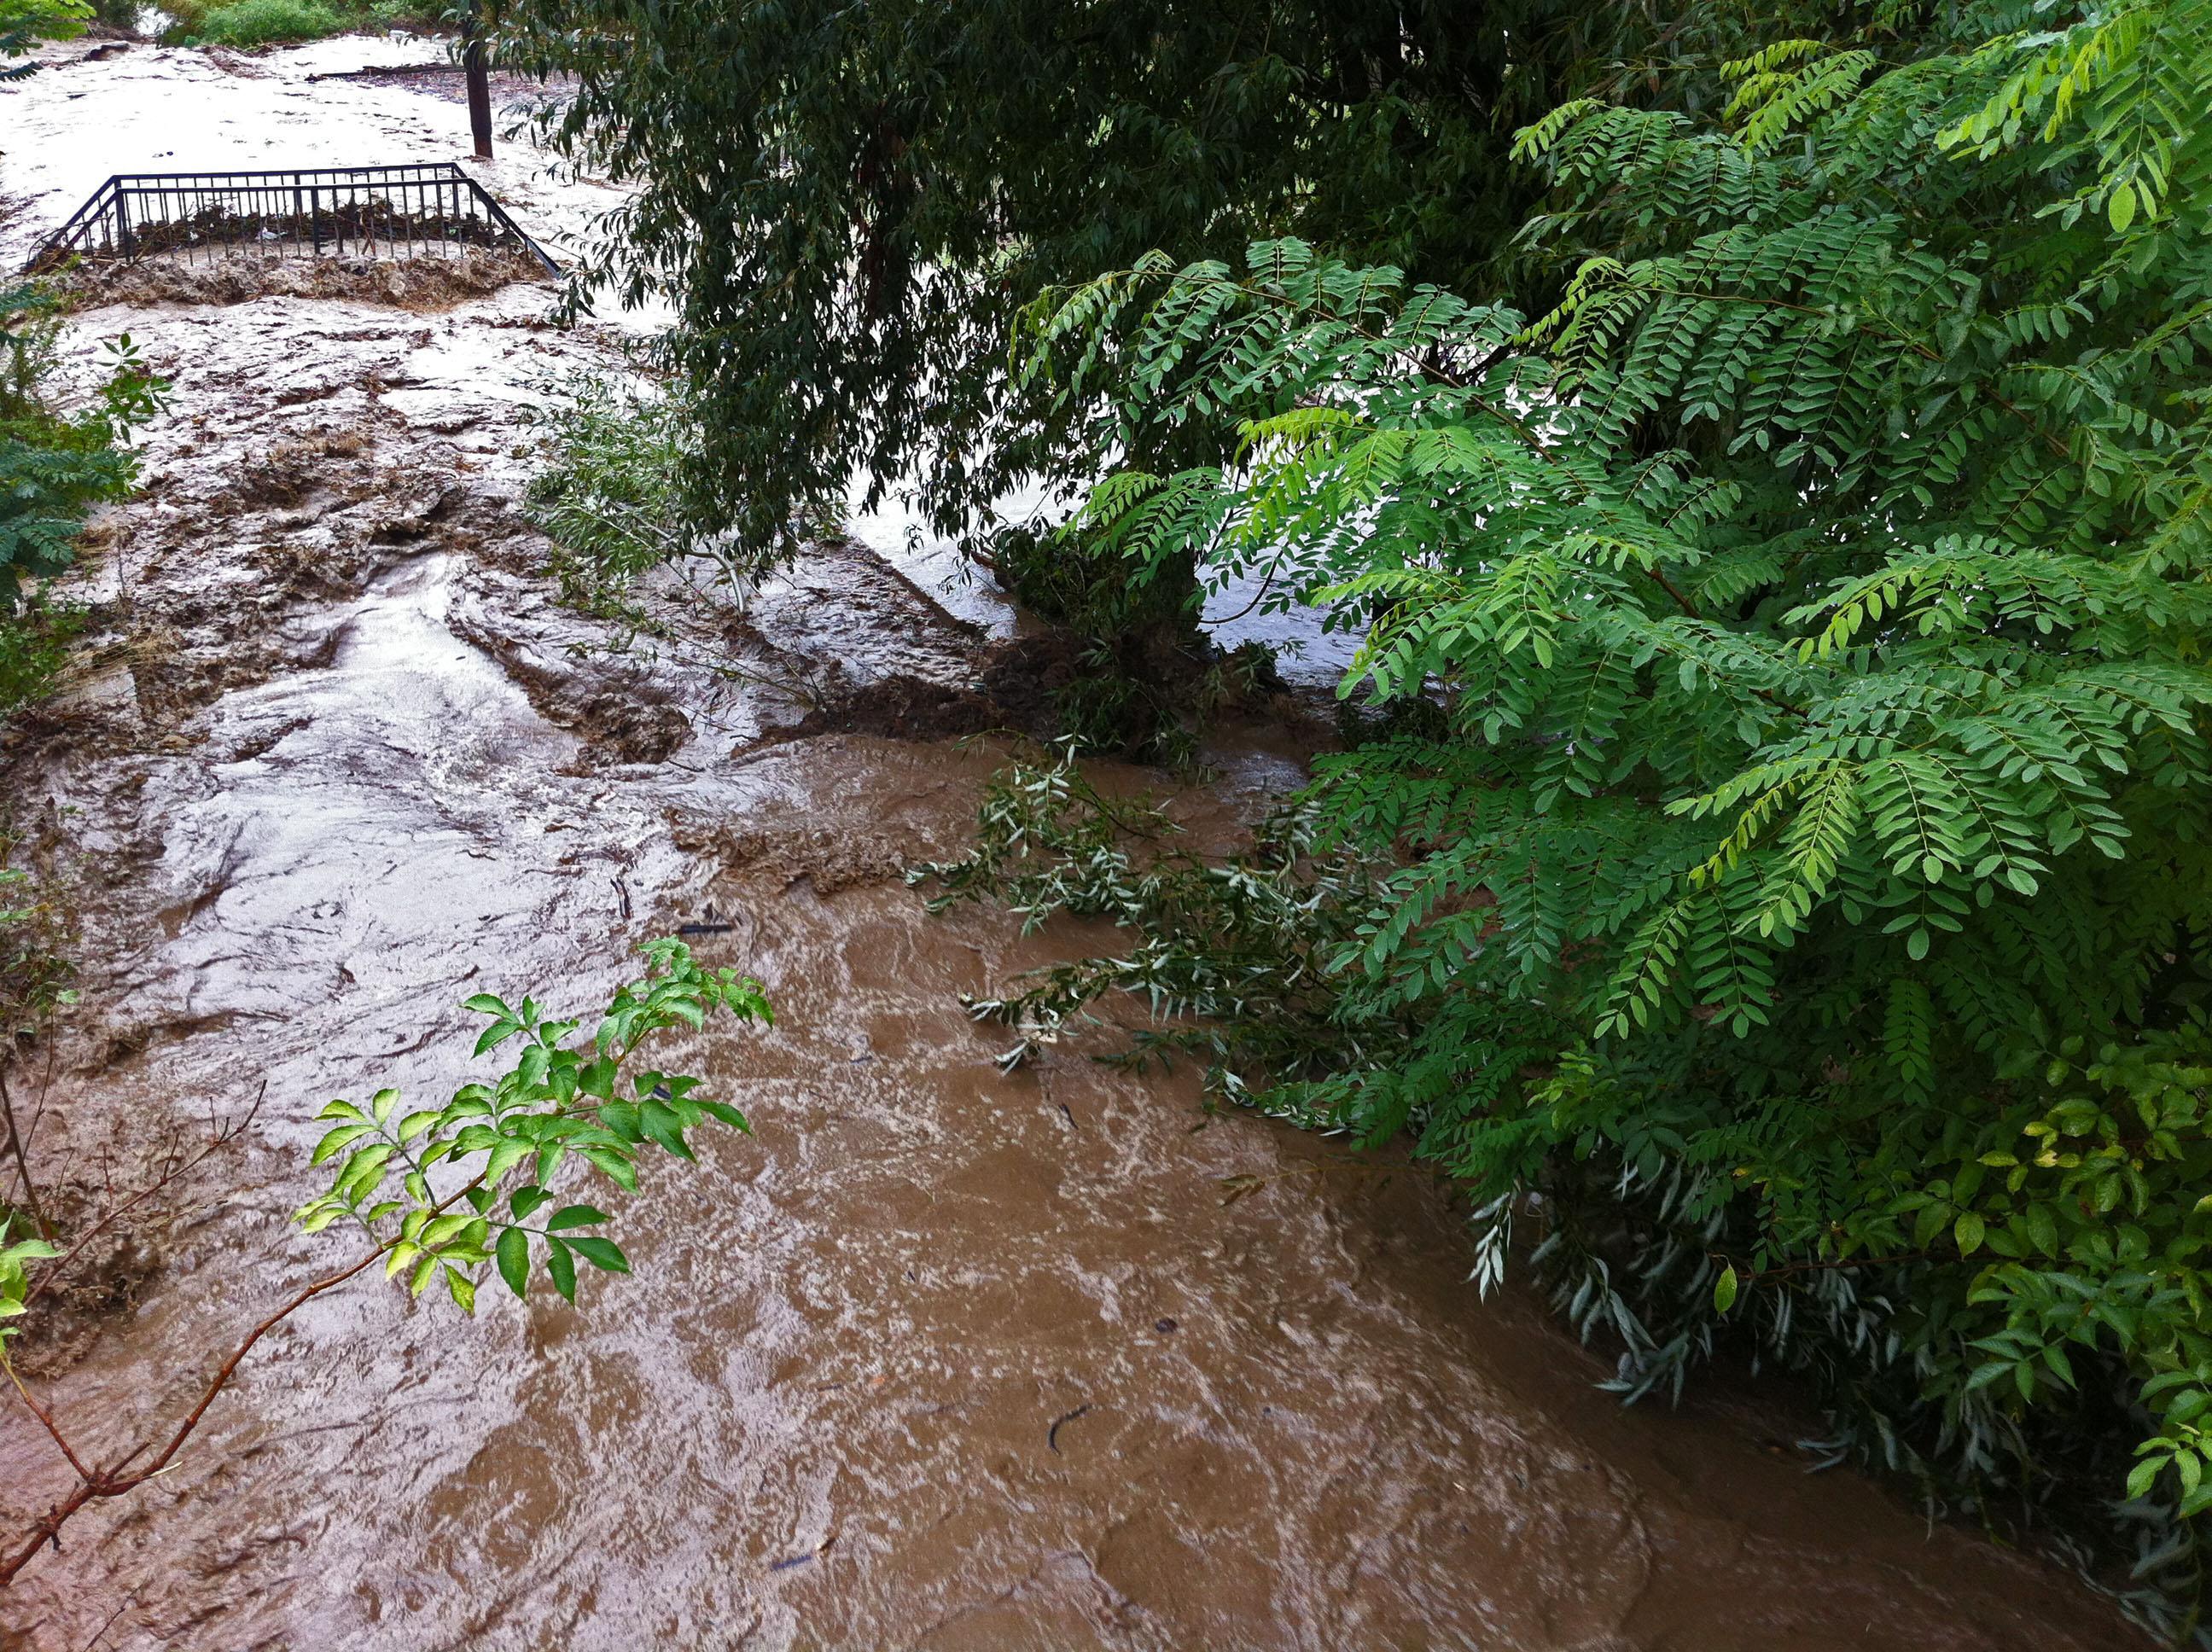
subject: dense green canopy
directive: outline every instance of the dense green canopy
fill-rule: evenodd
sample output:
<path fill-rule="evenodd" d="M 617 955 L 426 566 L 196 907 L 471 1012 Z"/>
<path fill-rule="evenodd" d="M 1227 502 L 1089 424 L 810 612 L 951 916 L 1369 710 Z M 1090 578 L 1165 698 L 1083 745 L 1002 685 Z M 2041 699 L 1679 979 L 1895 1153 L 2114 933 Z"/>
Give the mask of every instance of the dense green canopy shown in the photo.
<path fill-rule="evenodd" d="M 1707 8 L 1694 22 L 1638 6 L 1560 6 L 1540 0 L 1425 0 L 1393 8 L 1358 0 L 1000 0 L 962 5 L 790 0 L 738 6 L 705 0 L 501 0 L 490 9 L 503 64 L 578 76 L 578 94 L 550 124 L 556 142 L 588 171 L 638 186 L 586 285 L 636 295 L 668 286 L 682 318 L 670 349 L 697 403 L 702 440 L 689 492 L 702 525 L 735 527 L 750 550 L 771 551 L 811 505 L 841 499 L 856 465 L 880 488 L 916 473 L 941 526 L 961 525 L 1056 446 L 1037 406 L 1008 409 L 1003 369 L 1012 316 L 1045 283 L 1081 278 L 1164 247 L 1181 257 L 1234 253 L 1257 234 L 1291 232 L 1356 258 L 1387 260 L 1449 284 L 1498 269 L 1528 203 L 1528 177 L 1506 162 L 1512 130 L 1584 82 L 1623 94 L 1659 81 L 1647 61 L 1709 64 L 1733 30 L 1733 8 Z M 1697 78 L 1675 76 L 1668 95 L 1696 97 Z"/>
<path fill-rule="evenodd" d="M 1729 106 L 1699 118 L 1580 98 L 1525 129 L 1518 152 L 1552 187 L 1524 235 L 1567 276 L 1548 313 L 1266 242 L 1234 264 L 1149 262 L 1050 295 L 1036 309 L 1030 370 L 1088 425 L 1093 453 L 1144 454 L 1146 426 L 1210 424 L 1236 446 L 1231 463 L 1121 470 L 1096 487 L 1074 531 L 1149 570 L 1200 561 L 1376 616 L 1346 685 L 1390 720 L 1386 733 L 1333 755 L 1261 851 L 1227 867 L 1166 859 L 1060 770 L 1017 776 L 986 807 L 980 853 L 941 872 L 951 891 L 1117 918 L 1134 936 L 988 1007 L 1033 1035 L 1123 989 L 1172 1016 L 1167 1039 L 1206 1053 L 1224 1094 L 1377 1142 L 1404 1132 L 1481 1200 L 1482 1271 L 1503 1273 L 1516 1224 L 1570 1317 L 1621 1348 L 1625 1390 L 1674 1385 L 1726 1339 L 1814 1377 L 1834 1408 L 1838 1439 L 1960 1497 L 2025 1488 L 2060 1519 L 2121 1499 L 2142 1576 L 2197 1593 L 2195 1518 L 2212 1516 L 2212 7 L 2201 0 L 1965 9 L 1902 54 L 1866 38 L 1776 41 L 1735 65 Z"/>

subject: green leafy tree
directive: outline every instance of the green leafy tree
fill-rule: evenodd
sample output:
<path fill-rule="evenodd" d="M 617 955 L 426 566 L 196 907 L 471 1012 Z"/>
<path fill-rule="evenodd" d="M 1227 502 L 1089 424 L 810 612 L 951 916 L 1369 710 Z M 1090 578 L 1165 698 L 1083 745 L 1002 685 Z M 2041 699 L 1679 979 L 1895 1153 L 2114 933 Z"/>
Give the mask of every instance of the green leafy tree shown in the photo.
<path fill-rule="evenodd" d="M 988 525 L 989 505 L 1029 474 L 1064 474 L 1049 408 L 1011 394 L 1003 352 L 1012 315 L 1041 285 L 1111 269 L 1158 245 L 1231 253 L 1255 234 L 1288 231 L 1453 282 L 1497 264 L 1530 187 L 1505 163 L 1509 131 L 1575 86 L 1653 84 L 1658 64 L 1715 65 L 1750 9 L 1559 5 L 1516 0 L 1377 7 L 1361 0 L 992 0 L 954 8 L 899 0 L 857 6 L 816 0 L 737 6 L 698 0 L 495 0 L 486 9 L 503 65 L 575 76 L 575 96 L 549 118 L 550 139 L 586 171 L 635 185 L 584 287 L 637 298 L 672 288 L 678 303 L 668 362 L 694 392 L 699 440 L 679 478 L 694 531 L 731 531 L 748 556 L 770 556 L 843 496 L 856 466 L 878 494 L 912 474 L 940 528 Z"/>
<path fill-rule="evenodd" d="M 2000 1484 L 2158 1499 L 2185 1516 L 2212 1503 L 2207 1096 L 2212 1060 L 2207 568 L 2212 568 L 2211 11 L 2199 0 L 2116 6 L 1971 8 L 1902 62 L 1866 40 L 1782 42 L 1732 65 L 1733 96 L 1697 114 L 1569 101 L 1520 132 L 1515 150 L 1550 186 L 1521 239 L 1561 269 L 1559 301 L 1534 317 L 1279 240 L 1255 246 L 1245 269 L 1155 259 L 1048 296 L 1033 314 L 1029 371 L 1097 454 L 1154 452 L 1152 429 L 1200 422 L 1235 437 L 1228 463 L 1119 472 L 1094 490 L 1076 531 L 1109 536 L 1136 565 L 1256 573 L 1369 629 L 1346 690 L 1370 707 L 1375 736 L 1318 763 L 1297 853 L 1164 875 L 1140 839 L 1103 830 L 1031 773 L 1013 787 L 948 893 L 1013 889 L 1032 908 L 1113 910 L 1146 944 L 984 1008 L 1056 1023 L 1115 987 L 1224 1022 L 1173 1036 L 1207 1052 L 1222 1085 L 1291 1116 L 1381 1138 L 1401 1129 L 1476 1191 L 1490 1278 L 1504 1270 L 1513 1222 L 1539 1212 L 1531 1258 L 1578 1325 L 1620 1339 L 1625 1391 L 1673 1385 L 1727 1333 L 1822 1381 L 1849 1444 L 1967 1494 Z M 2146 1568 L 2193 1566 L 2190 1531 L 2145 1518 Z M 1310 904 L 1306 926 L 1250 920 Z"/>
<path fill-rule="evenodd" d="M 21 599 L 25 579 L 52 577 L 68 568 L 87 516 L 96 504 L 125 497 L 137 477 L 137 461 L 127 447 L 133 428 L 153 416 L 161 408 L 167 384 L 146 370 L 128 334 L 107 345 L 107 372 L 88 407 L 71 414 L 56 410 L 46 382 L 54 370 L 62 303 L 52 288 L 35 282 L 0 289 L 0 624 L 10 617 Z"/>
<path fill-rule="evenodd" d="M 73 39 L 82 33 L 86 22 L 95 14 L 88 0 L 0 0 L 0 59 L 15 59 L 26 56 L 40 41 Z M 37 71 L 39 64 L 0 61 L 0 82 L 21 80 Z"/>

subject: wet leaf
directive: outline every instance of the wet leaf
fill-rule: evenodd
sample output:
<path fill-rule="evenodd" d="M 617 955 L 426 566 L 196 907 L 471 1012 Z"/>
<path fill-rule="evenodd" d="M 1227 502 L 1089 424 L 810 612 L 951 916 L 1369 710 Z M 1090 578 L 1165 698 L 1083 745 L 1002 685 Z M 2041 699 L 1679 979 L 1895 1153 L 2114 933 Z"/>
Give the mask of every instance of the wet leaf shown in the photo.
<path fill-rule="evenodd" d="M 326 1133 L 313 1150 L 309 1161 L 311 1166 L 321 1164 L 362 1137 L 371 1133 L 373 1126 L 364 1123 L 341 1125 Z"/>
<path fill-rule="evenodd" d="M 496 1261 L 500 1275 L 515 1297 L 526 1297 L 529 1268 L 528 1241 L 526 1233 L 520 1228 L 508 1227 L 501 1233 L 496 1248 Z"/>
<path fill-rule="evenodd" d="M 572 1304 L 575 1302 L 576 1276 L 574 1257 L 566 1242 L 554 1238 L 550 1242 L 545 1267 L 555 1287 L 563 1298 Z"/>
<path fill-rule="evenodd" d="M 725 1102 L 702 1099 L 696 1104 L 708 1114 L 721 1122 L 741 1132 L 750 1133 L 751 1127 L 747 1119 L 738 1109 Z"/>
<path fill-rule="evenodd" d="M 2139 1497 L 2146 1494 L 2167 1460 L 2162 1456 L 2146 1458 L 2134 1467 L 2127 1479 L 2127 1493 L 2130 1497 Z"/>
<path fill-rule="evenodd" d="M 2129 183 L 2124 182 L 2112 190 L 2108 201 L 2108 219 L 2112 231 L 2117 234 L 2124 233 L 2133 222 L 2136 216 L 2138 203 L 2136 192 Z"/>
<path fill-rule="evenodd" d="M 611 1241 L 602 1237 L 580 1236 L 571 1236 L 565 1242 L 576 1252 L 600 1270 L 625 1273 L 630 1271 L 625 1254 Z"/>
<path fill-rule="evenodd" d="M 640 1108 L 640 1128 L 644 1135 L 672 1154 L 688 1160 L 695 1157 L 684 1139 L 682 1127 L 675 1113 L 663 1102 L 649 1100 Z"/>
<path fill-rule="evenodd" d="M 1226 1208 L 1259 1191 L 1265 1184 L 1265 1178 L 1255 1174 L 1242 1173 L 1218 1179 L 1217 1185 L 1222 1191 L 1221 1204 Z"/>

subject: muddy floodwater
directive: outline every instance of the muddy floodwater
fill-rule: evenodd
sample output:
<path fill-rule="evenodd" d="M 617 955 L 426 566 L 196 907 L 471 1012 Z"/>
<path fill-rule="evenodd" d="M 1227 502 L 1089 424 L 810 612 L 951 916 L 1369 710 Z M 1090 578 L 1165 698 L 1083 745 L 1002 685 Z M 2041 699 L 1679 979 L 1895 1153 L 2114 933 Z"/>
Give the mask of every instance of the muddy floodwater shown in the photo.
<path fill-rule="evenodd" d="M 212 290 L 149 277 L 73 319 L 72 349 L 127 330 L 176 385 L 174 409 L 149 434 L 144 494 L 100 522 L 79 594 L 96 605 L 85 662 L 60 701 L 0 755 L 9 813 L 82 908 L 85 994 L 44 1091 L 40 1164 L 83 1197 L 264 1096 L 243 1136 L 98 1257 L 94 1291 L 27 1360 L 68 1427 L 106 1455 L 175 1417 L 245 1327 L 350 1248 L 291 1230 L 323 1102 L 391 1084 L 438 1098 L 470 1075 L 465 996 L 484 989 L 587 1012 L 631 968 L 636 942 L 690 924 L 703 957 L 758 974 L 779 1011 L 774 1030 L 713 1031 L 669 1057 L 749 1113 L 757 1133 L 703 1135 L 697 1171 L 661 1158 L 615 1214 L 635 1277 L 587 1278 L 580 1308 L 487 1290 L 475 1318 L 368 1279 L 318 1300 L 265 1340 L 170 1473 L 78 1519 L 0 1600 L 0 1646 L 30 1649 L 1203 1648 L 2100 1649 L 2140 1643 L 2112 1610 L 2056 1567 L 1925 1521 L 1893 1492 L 1844 1472 L 1808 1477 L 1788 1400 L 1764 1394 L 1625 1412 L 1589 1386 L 1605 1368 L 1517 1296 L 1477 1299 L 1458 1216 L 1429 1177 L 1248 1116 L 1208 1113 L 1189 1078 L 1121 1074 L 1068 1051 L 1010 1076 L 956 998 L 1103 937 L 1017 926 L 987 909 L 929 917 L 902 870 L 960 847 L 980 787 L 1009 747 L 943 732 L 985 690 L 999 643 L 860 540 L 824 543 L 744 611 L 664 583 L 641 635 L 564 610 L 515 498 L 528 472 L 526 411 L 548 374 L 611 359 L 617 328 L 551 329 L 550 288 L 416 276 L 328 291 Z M 29 203 L 0 236 L 11 258 L 110 169 L 450 158 L 465 114 L 394 79 L 313 82 L 306 76 L 430 56 L 420 43 L 344 42 L 242 60 L 141 47 L 0 89 L 0 189 Z M 1298 776 L 1294 743 L 1237 731 L 1175 804 L 1200 842 L 1221 840 Z M 13 1531 L 69 1485 L 50 1442 L 14 1408 L 0 1413 L 0 1518 Z M 556 240 L 590 204 L 511 150 L 497 180 Z"/>

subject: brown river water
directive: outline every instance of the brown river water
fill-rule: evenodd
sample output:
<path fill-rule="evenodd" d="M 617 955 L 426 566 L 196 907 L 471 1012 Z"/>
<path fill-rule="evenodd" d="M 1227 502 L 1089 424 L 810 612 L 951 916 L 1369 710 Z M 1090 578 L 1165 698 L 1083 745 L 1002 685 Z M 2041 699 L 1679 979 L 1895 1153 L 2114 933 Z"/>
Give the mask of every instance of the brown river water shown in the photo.
<path fill-rule="evenodd" d="M 488 989 L 587 1012 L 629 969 L 636 941 L 700 922 L 702 955 L 760 975 L 779 1010 L 774 1031 L 710 1032 L 669 1059 L 746 1109 L 758 1133 L 708 1137 L 696 1172 L 662 1159 L 616 1221 L 636 1276 L 587 1279 L 582 1307 L 488 1291 L 474 1319 L 368 1279 L 315 1302 L 265 1340 L 170 1473 L 82 1517 L 0 1597 L 0 1646 L 29 1649 L 1240 1648 L 2101 1649 L 2139 1643 L 2110 1609 L 2059 1570 L 1926 1521 L 1890 1491 L 1846 1473 L 1806 1475 L 1788 1402 L 1760 1393 L 1624 1411 L 1589 1386 L 1605 1368 L 1517 1295 L 1477 1298 L 1458 1216 L 1431 1178 L 1245 1115 L 1209 1114 L 1189 1079 L 1125 1076 L 1067 1052 L 1010 1076 L 956 998 L 1103 937 L 1057 930 L 1026 939 L 995 912 L 927 916 L 902 868 L 959 848 L 981 784 L 1006 752 L 848 710 L 968 693 L 986 642 L 864 546 L 826 544 L 739 613 L 667 582 L 647 602 L 664 634 L 635 638 L 557 606 L 539 541 L 514 511 L 534 379 L 608 354 L 609 333 L 551 331 L 542 286 L 477 292 L 381 276 L 258 297 L 145 281 L 76 320 L 76 345 L 127 329 L 178 382 L 175 411 L 150 434 L 145 495 L 100 523 L 83 592 L 100 605 L 88 661 L 52 714 L 0 756 L 8 811 L 82 905 L 87 993 L 44 1095 L 40 1166 L 84 1200 L 267 1091 L 244 1137 L 96 1258 L 92 1286 L 25 1358 L 72 1432 L 111 1452 L 173 1418 L 244 1328 L 349 1248 L 290 1230 L 322 1102 L 392 1084 L 438 1096 L 468 1075 L 465 994 Z M 1299 771 L 1279 739 L 1247 731 L 1212 753 L 1217 779 L 1176 800 L 1201 843 L 1226 837 Z M 52 1443 L 15 1408 L 0 1414 L 0 1531 L 17 1528 L 68 1486 Z M 451 142 L 459 112 L 398 88 L 351 84 L 343 96 L 426 146 Z M 134 73 L 222 89 L 195 53 L 159 52 Z M 253 60 L 268 88 L 322 50 Z M 1255 1194 L 1224 1204 L 1228 1176 L 1262 1177 Z"/>

